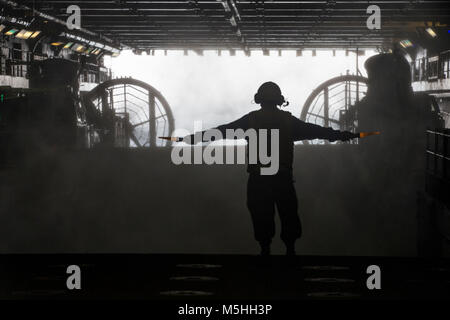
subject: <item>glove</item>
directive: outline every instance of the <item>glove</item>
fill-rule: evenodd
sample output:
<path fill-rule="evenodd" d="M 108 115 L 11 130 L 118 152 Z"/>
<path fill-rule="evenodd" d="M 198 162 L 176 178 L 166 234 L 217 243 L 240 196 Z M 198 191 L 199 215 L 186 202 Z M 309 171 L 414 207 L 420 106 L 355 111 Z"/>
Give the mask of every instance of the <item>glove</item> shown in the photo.
<path fill-rule="evenodd" d="M 191 134 L 193 135 L 190 135 L 183 137 L 183 142 L 187 143 L 188 144 L 194 145 L 198 143 L 198 140 L 197 142 L 193 141 L 195 140 L 195 134 Z M 214 141 L 216 140 L 215 137 L 211 137 L 211 139 L 207 141 L 205 140 L 200 141 L 202 142 Z M 205 131 L 201 132 L 201 136 L 203 140 L 203 135 Z"/>
<path fill-rule="evenodd" d="M 187 144 L 193 145 L 195 144 L 194 141 L 194 135 L 188 135 L 182 138 L 184 139 L 182 141 Z"/>
<path fill-rule="evenodd" d="M 345 131 L 341 133 L 341 137 L 340 140 L 343 141 L 348 141 L 352 139 L 359 138 L 359 134 L 352 133 L 352 132 Z"/>

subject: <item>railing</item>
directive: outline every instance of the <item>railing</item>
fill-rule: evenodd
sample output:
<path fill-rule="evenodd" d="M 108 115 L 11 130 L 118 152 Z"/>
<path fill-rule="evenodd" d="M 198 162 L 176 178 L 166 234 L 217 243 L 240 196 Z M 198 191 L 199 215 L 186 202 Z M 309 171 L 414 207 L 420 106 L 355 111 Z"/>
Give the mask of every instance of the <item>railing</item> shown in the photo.
<path fill-rule="evenodd" d="M 412 79 L 414 82 L 421 81 L 432 81 L 440 79 L 450 79 L 450 51 L 445 51 L 436 56 L 426 57 L 419 58 L 414 61 L 411 66 L 412 72 Z"/>
<path fill-rule="evenodd" d="M 450 52 L 445 52 L 441 54 L 441 56 L 440 60 L 441 60 L 440 66 L 441 78 L 444 79 L 449 79 L 450 77 Z"/>
<path fill-rule="evenodd" d="M 450 154 L 449 144 L 450 136 L 450 129 L 439 129 L 435 130 L 427 130 L 427 148 L 426 152 L 427 156 L 426 160 L 427 178 L 427 192 L 434 197 L 446 203 L 450 203 L 450 197 L 447 196 L 450 194 L 450 170 L 449 172 Z"/>
<path fill-rule="evenodd" d="M 33 53 L 27 50 L 22 49 L 22 47 L 15 46 L 11 47 L 2 45 L 0 48 L 0 75 L 6 75 L 16 77 L 27 77 L 28 67 L 32 59 L 37 60 L 43 60 L 49 57 L 45 54 Z"/>
<path fill-rule="evenodd" d="M 16 48 L 0 47 L 0 75 L 6 75 L 16 77 L 27 77 L 28 66 L 32 60 L 41 61 L 49 57 L 45 54 L 41 54 L 37 53 L 33 54 L 29 51 Z M 110 70 L 106 68 L 91 64 L 80 74 L 80 82 L 95 83 L 101 83 L 111 79 L 112 75 Z"/>
<path fill-rule="evenodd" d="M 448 168 L 449 163 L 450 159 L 449 140 L 450 136 L 450 129 L 442 129 L 434 131 L 430 130 L 427 130 L 427 172 L 433 175 L 442 179 L 450 181 L 450 174 Z"/>
<path fill-rule="evenodd" d="M 105 81 L 110 80 L 112 77 L 111 70 L 110 70 L 106 68 L 93 65 L 90 65 L 87 69 L 82 72 L 79 79 L 80 82 L 89 83 L 101 83 Z"/>

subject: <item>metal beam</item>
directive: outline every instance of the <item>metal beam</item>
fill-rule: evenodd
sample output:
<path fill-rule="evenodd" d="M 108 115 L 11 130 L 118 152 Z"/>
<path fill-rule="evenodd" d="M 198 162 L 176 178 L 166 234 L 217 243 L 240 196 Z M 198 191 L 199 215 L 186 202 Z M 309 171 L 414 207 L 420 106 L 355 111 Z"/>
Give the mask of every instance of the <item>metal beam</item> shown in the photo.
<path fill-rule="evenodd" d="M 138 45 L 140 50 L 153 49 L 165 49 L 172 47 L 201 50 L 205 48 L 228 49 L 271 49 L 323 47 L 333 48 L 378 47 L 383 46 L 397 38 L 412 36 L 419 25 L 427 21 L 450 25 L 450 12 L 447 1 L 376 1 L 383 13 L 381 30 L 368 30 L 366 26 L 368 1 L 289 1 L 197 0 L 175 1 L 104 1 L 99 0 L 79 1 L 50 0 L 44 1 L 24 0 L 23 3 L 29 6 L 35 5 L 38 10 L 62 20 L 66 18 L 65 8 L 73 3 L 81 6 L 83 17 L 83 26 L 97 33 L 101 33 L 132 47 Z"/>

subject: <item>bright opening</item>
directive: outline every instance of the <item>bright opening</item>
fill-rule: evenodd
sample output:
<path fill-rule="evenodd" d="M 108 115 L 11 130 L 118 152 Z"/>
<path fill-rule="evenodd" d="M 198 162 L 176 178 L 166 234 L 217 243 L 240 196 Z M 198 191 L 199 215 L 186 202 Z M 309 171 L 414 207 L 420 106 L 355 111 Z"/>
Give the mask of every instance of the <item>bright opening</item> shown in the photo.
<path fill-rule="evenodd" d="M 315 88 L 323 82 L 333 77 L 348 73 L 355 74 L 356 68 L 356 53 L 345 54 L 345 50 L 337 50 L 334 57 L 332 50 L 324 51 L 317 50 L 316 56 L 312 56 L 312 52 L 304 50 L 299 58 L 295 51 L 283 51 L 280 57 L 278 51 L 271 51 L 269 57 L 260 52 L 255 52 L 249 57 L 238 51 L 235 56 L 230 56 L 228 52 L 222 52 L 220 56 L 214 51 L 205 51 L 202 57 L 191 51 L 186 57 L 183 51 L 169 51 L 166 56 L 163 51 L 157 50 L 154 56 L 136 55 L 129 51 L 125 51 L 118 57 L 107 59 L 106 63 L 112 70 L 115 77 L 131 77 L 148 83 L 161 92 L 169 102 L 174 115 L 176 128 L 181 128 L 193 132 L 194 121 L 202 121 L 205 129 L 232 121 L 251 111 L 260 108 L 253 101 L 253 96 L 261 83 L 268 81 L 273 81 L 279 84 L 286 99 L 291 104 L 283 109 L 299 117 L 305 100 Z M 365 60 L 377 52 L 365 50 L 365 55 L 358 57 L 359 69 L 363 76 L 367 76 L 363 66 Z"/>

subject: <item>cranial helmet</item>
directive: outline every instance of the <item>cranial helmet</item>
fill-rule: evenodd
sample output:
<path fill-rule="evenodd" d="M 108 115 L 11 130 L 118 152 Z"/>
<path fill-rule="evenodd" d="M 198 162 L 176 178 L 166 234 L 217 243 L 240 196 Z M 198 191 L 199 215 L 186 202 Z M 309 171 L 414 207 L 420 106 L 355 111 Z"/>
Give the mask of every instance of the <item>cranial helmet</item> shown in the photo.
<path fill-rule="evenodd" d="M 280 106 L 284 104 L 286 102 L 284 97 L 281 93 L 281 89 L 280 88 L 276 83 L 272 82 L 264 82 L 259 88 L 257 92 L 254 97 L 254 99 L 255 103 L 260 104 L 264 102 L 269 102 L 275 103 L 275 104 Z"/>

